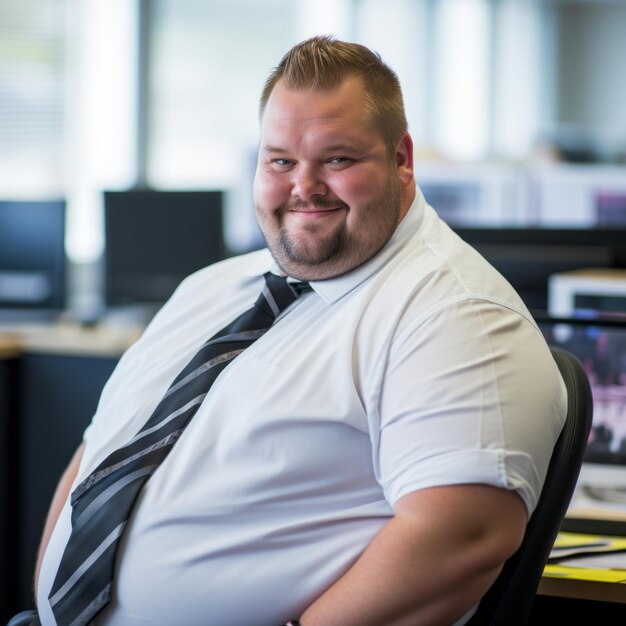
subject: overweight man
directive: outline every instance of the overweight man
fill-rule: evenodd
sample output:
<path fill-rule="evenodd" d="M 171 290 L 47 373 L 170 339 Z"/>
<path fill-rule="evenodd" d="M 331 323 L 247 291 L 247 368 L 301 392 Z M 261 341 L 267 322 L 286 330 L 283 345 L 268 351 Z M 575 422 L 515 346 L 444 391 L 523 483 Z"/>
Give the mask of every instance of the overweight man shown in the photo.
<path fill-rule="evenodd" d="M 566 394 L 550 351 L 524 303 L 503 277 L 449 228 L 426 202 L 414 179 L 413 152 L 397 76 L 377 55 L 362 46 L 317 36 L 292 48 L 268 77 L 260 102 L 260 141 L 253 203 L 268 249 L 232 258 L 201 270 L 186 279 L 121 360 L 104 389 L 98 408 L 55 494 L 42 539 L 35 579 L 40 623 L 109 626 L 282 626 L 419 626 L 464 624 L 520 542 L 541 490 L 552 450 L 565 418 Z"/>

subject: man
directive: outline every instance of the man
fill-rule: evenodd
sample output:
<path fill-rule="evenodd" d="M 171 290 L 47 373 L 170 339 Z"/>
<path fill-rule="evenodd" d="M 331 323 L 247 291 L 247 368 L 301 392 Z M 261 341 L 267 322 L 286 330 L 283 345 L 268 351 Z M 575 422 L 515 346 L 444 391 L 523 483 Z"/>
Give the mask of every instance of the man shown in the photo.
<path fill-rule="evenodd" d="M 104 390 L 96 415 L 57 490 L 46 526 L 37 570 L 38 608 L 43 625 L 55 624 L 51 607 L 80 576 L 72 575 L 65 584 L 54 583 L 72 528 L 68 498 L 105 457 L 134 438 L 175 377 L 204 341 L 254 302 L 268 270 L 310 283 L 311 288 L 279 315 L 275 324 L 222 371 L 172 450 L 143 487 L 119 543 L 110 599 L 92 621 L 97 625 L 172 624 L 275 626 L 296 619 L 304 626 L 389 626 L 464 623 L 522 539 L 525 524 L 537 501 L 552 450 L 565 416 L 565 391 L 547 347 L 527 309 L 505 280 L 446 226 L 424 200 L 414 181 L 412 147 L 396 75 L 364 47 L 319 36 L 292 48 L 269 78 L 261 99 L 261 137 L 254 193 L 256 212 L 269 248 L 208 267 L 187 279 L 122 359 Z"/>

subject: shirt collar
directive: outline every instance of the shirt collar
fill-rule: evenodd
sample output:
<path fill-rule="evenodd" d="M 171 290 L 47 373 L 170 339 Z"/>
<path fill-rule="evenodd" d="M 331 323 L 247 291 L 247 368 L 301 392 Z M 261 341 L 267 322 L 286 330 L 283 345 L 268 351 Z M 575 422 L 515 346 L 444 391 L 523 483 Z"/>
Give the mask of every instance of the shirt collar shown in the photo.
<path fill-rule="evenodd" d="M 374 274 L 386 264 L 406 243 L 409 238 L 413 236 L 420 227 L 424 217 L 426 202 L 421 192 L 417 186 L 414 201 L 389 240 L 374 257 L 362 265 L 347 273 L 335 278 L 317 281 L 310 281 L 311 288 L 328 304 L 335 302 L 355 288 Z M 267 255 L 261 260 L 262 273 L 269 270 L 278 275 L 285 275 L 266 249 Z M 259 266 L 257 265 L 249 275 L 259 276 Z"/>
<path fill-rule="evenodd" d="M 345 274 L 331 279 L 311 282 L 311 286 L 326 303 L 333 303 L 354 289 L 373 275 L 388 263 L 417 231 L 420 227 L 423 219 L 425 207 L 425 199 L 417 187 L 414 201 L 389 240 L 375 256 L 364 264 Z"/>

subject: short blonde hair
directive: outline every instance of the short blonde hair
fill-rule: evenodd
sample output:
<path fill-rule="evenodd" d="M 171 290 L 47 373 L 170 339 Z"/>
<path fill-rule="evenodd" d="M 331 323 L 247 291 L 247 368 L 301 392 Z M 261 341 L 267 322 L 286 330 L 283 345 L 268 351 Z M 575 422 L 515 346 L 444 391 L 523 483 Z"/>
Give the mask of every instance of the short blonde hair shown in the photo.
<path fill-rule="evenodd" d="M 320 90 L 331 89 L 339 85 L 346 77 L 354 75 L 362 78 L 366 94 L 365 106 L 374 126 L 379 130 L 390 154 L 394 153 L 408 126 L 405 113 L 401 87 L 397 76 L 393 70 L 383 62 L 380 56 L 363 45 L 341 41 L 329 36 L 315 36 L 298 44 L 288 51 L 267 79 L 260 98 L 259 114 L 261 119 L 273 88 L 281 79 L 287 88 Z"/>

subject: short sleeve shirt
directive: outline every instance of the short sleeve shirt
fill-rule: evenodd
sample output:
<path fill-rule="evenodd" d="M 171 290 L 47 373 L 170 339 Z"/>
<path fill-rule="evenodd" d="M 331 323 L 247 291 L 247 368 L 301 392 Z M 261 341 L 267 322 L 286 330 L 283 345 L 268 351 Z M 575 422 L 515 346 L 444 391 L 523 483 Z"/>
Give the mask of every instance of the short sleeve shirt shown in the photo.
<path fill-rule="evenodd" d="M 394 504 L 408 492 L 440 485 L 482 483 L 518 491 L 530 514 L 536 503 L 554 443 L 563 424 L 566 406 L 565 389 L 545 341 L 522 301 L 502 276 L 440 220 L 418 191 L 414 204 L 382 251 L 367 263 L 343 276 L 318 282 L 279 317 L 275 325 L 223 371 L 176 446 L 144 487 L 119 548 L 112 603 L 95 619 L 98 626 L 197 624 L 274 626 L 298 615 L 350 567 L 393 513 Z M 252 304 L 263 286 L 263 273 L 276 267 L 268 251 L 264 250 L 219 262 L 190 276 L 153 320 L 141 338 L 125 353 L 105 388 L 85 437 L 87 444 L 77 482 L 111 452 L 137 433 L 171 382 L 204 341 Z M 69 504 L 65 506 L 45 554 L 38 593 L 43 624 L 54 624 L 46 598 L 70 530 Z"/>

